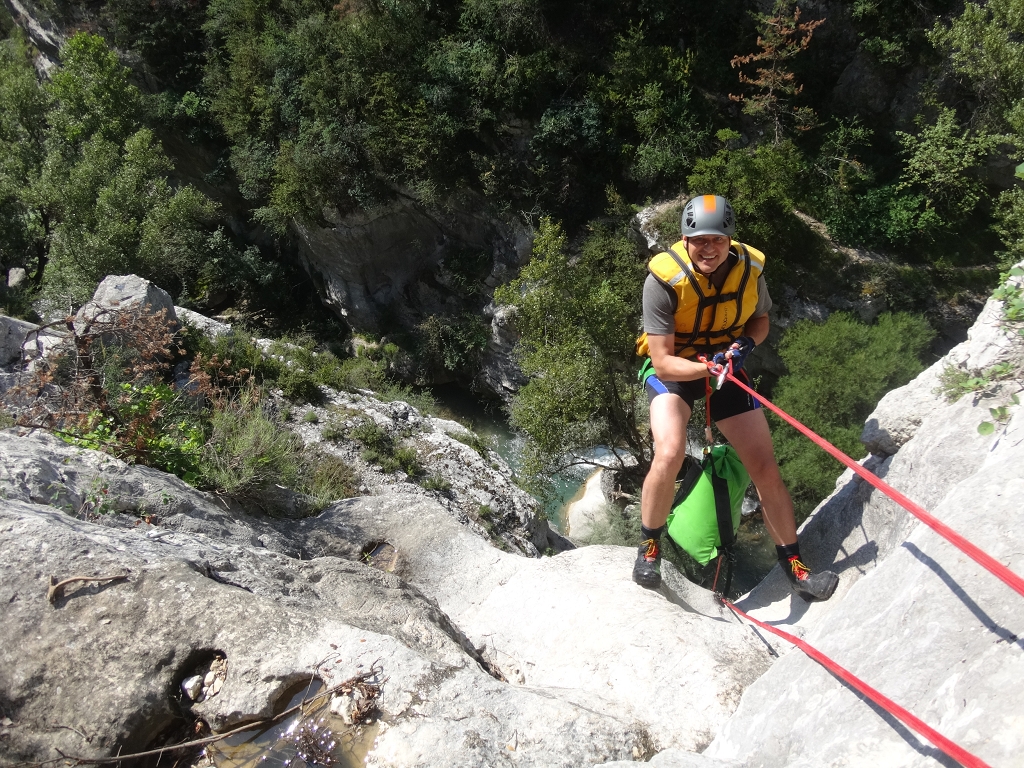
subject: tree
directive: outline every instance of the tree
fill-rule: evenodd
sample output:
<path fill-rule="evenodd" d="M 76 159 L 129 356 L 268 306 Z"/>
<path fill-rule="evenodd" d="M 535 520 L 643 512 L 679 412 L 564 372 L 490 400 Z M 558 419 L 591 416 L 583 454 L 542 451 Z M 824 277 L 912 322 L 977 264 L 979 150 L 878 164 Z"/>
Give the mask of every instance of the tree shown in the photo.
<path fill-rule="evenodd" d="M 992 0 L 983 6 L 975 3 L 966 3 L 962 14 L 948 25 L 937 23 L 929 35 L 933 43 L 948 56 L 954 72 L 965 77 L 972 86 L 980 105 L 973 119 L 982 127 L 994 131 L 1010 130 L 1011 136 L 1001 137 L 1015 144 L 1019 161 L 1024 146 L 1024 0 Z M 1024 196 L 1018 187 L 1003 191 L 997 202 L 995 229 L 1008 249 L 1002 256 L 1003 266 L 1009 266 L 1024 257 Z"/>
<path fill-rule="evenodd" d="M 46 94 L 39 85 L 26 41 L 20 33 L 0 42 L 0 101 L 4 106 L 0 113 L 0 265 L 5 273 L 12 266 L 30 267 L 35 261 L 34 278 L 38 284 L 46 258 L 46 246 L 50 225 L 47 213 L 36 205 L 32 191 L 40 173 L 45 153 L 45 118 L 49 103 Z"/>
<path fill-rule="evenodd" d="M 865 454 L 859 438 L 865 420 L 882 396 L 891 389 L 907 383 L 923 369 L 921 358 L 935 334 L 923 317 L 909 314 L 883 314 L 874 325 L 867 325 L 844 313 L 833 313 L 824 324 L 801 321 L 786 331 L 778 350 L 789 371 L 776 385 L 772 401 L 853 458 Z M 832 491 L 841 465 L 789 426 L 772 417 L 776 452 L 782 473 L 800 515 L 806 516 L 817 503 Z"/>
<path fill-rule="evenodd" d="M 496 302 L 515 306 L 515 327 L 521 334 L 518 357 L 530 381 L 516 394 L 511 407 L 511 423 L 528 436 L 528 472 L 541 479 L 570 466 L 593 461 L 583 455 L 600 445 L 609 448 L 608 467 L 642 475 L 648 466 L 650 447 L 641 427 L 646 402 L 636 377 L 635 341 L 639 331 L 642 289 L 646 260 L 627 229 L 595 224 L 579 248 L 571 249 L 559 224 L 543 218 L 534 241 L 532 258 L 516 280 L 497 289 Z"/>
<path fill-rule="evenodd" d="M 978 167 L 984 159 L 996 149 L 1001 137 L 980 133 L 959 127 L 954 110 L 947 108 L 941 110 L 935 123 L 931 125 L 924 125 L 917 135 L 897 132 L 906 158 L 899 188 L 915 188 L 924 192 L 927 209 L 931 209 L 940 220 L 934 228 L 949 227 L 965 220 L 972 212 L 985 195 L 984 185 L 971 171 Z"/>
<path fill-rule="evenodd" d="M 995 130 L 1003 130 L 1008 127 L 1020 136 L 1024 136 L 1024 43 L 1021 38 L 1024 33 L 1024 0 L 992 0 L 982 5 L 971 2 L 966 3 L 962 14 L 948 24 L 937 22 L 928 36 L 933 44 L 948 57 L 954 72 L 967 78 L 974 90 L 980 106 L 976 114 L 976 121 Z"/>
<path fill-rule="evenodd" d="M 100 37 L 79 32 L 62 49 L 62 66 L 45 86 L 39 85 L 24 42 L 16 37 L 0 45 L 0 93 L 6 106 L 0 118 L 0 209 L 6 214 L 0 227 L 0 253 L 4 266 L 35 264 L 34 277 L 52 304 L 63 311 L 86 302 L 106 274 L 133 272 L 154 281 L 178 297 L 200 293 L 204 282 L 217 281 L 210 268 L 220 260 L 242 260 L 236 249 L 214 225 L 218 207 L 192 186 L 174 188 L 167 177 L 173 168 L 152 131 L 141 126 L 145 113 L 142 96 L 129 81 L 128 71 Z"/>
<path fill-rule="evenodd" d="M 754 87 L 752 96 L 730 95 L 730 99 L 743 103 L 743 112 L 768 125 L 776 145 L 782 141 L 788 122 L 801 131 L 814 126 L 816 118 L 812 109 L 793 105 L 793 100 L 801 93 L 803 86 L 796 83 L 795 75 L 788 67 L 788 61 L 807 48 L 815 30 L 825 19 L 799 22 L 801 11 L 794 0 L 775 0 L 772 12 L 754 14 L 758 28 L 757 44 L 761 51 L 741 56 L 735 56 L 731 61 L 732 68 L 738 68 L 757 62 L 756 74 L 753 78 L 740 70 L 739 77 L 740 83 Z"/>

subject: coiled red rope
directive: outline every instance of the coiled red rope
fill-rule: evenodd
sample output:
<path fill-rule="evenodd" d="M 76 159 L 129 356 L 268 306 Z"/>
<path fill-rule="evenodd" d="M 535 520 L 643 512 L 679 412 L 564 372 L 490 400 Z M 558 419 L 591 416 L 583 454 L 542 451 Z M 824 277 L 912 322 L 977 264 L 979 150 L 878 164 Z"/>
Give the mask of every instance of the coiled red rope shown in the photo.
<path fill-rule="evenodd" d="M 791 634 L 751 617 L 724 598 L 723 603 L 739 616 L 763 629 L 776 635 L 793 644 L 815 661 L 891 714 L 944 752 L 967 768 L 991 768 L 988 764 L 933 729 L 911 713 L 866 683 L 807 643 Z"/>
<path fill-rule="evenodd" d="M 837 448 L 757 393 L 732 374 L 732 363 L 730 359 L 726 373 L 726 378 L 739 386 L 836 459 L 848 467 L 873 486 L 892 499 L 1018 593 L 1024 598 L 1024 579 L 999 562 L 952 529 L 942 523 L 917 504 L 853 460 Z M 721 368 L 709 363 L 709 368 L 715 376 L 721 374 Z"/>

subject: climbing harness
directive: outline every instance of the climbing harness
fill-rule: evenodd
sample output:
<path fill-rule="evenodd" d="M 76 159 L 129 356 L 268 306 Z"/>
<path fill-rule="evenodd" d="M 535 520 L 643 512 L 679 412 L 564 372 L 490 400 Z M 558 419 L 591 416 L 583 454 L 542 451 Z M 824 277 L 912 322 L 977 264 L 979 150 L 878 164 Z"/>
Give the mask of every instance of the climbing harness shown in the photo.
<path fill-rule="evenodd" d="M 1024 580 L 928 513 L 922 508 L 846 455 L 837 448 L 757 393 L 734 375 L 731 359 L 724 367 L 703 359 L 713 377 L 721 377 L 724 368 L 724 379 L 736 384 L 803 434 L 828 453 L 908 511 L 1024 597 Z M 719 595 L 721 602 L 741 618 L 792 643 L 812 659 L 888 712 L 967 768 L 991 768 L 988 764 L 937 732 L 922 721 L 810 645 L 791 634 L 753 618 L 738 608 L 723 596 Z"/>

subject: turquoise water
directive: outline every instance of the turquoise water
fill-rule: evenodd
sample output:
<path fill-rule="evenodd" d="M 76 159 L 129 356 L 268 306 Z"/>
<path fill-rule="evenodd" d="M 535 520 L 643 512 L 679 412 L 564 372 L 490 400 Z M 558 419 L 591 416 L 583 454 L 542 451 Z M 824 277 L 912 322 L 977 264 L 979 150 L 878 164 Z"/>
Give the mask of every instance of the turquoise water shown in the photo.
<path fill-rule="evenodd" d="M 441 406 L 487 441 L 492 448 L 501 456 L 517 476 L 522 469 L 522 458 L 525 439 L 511 430 L 507 421 L 507 416 L 500 403 L 480 400 L 461 388 L 449 385 L 433 388 L 432 393 Z M 544 504 L 544 510 L 550 522 L 561 531 L 564 527 L 563 515 L 565 507 L 586 480 L 592 470 L 586 466 L 574 471 L 557 474 L 553 479 L 554 496 Z"/>

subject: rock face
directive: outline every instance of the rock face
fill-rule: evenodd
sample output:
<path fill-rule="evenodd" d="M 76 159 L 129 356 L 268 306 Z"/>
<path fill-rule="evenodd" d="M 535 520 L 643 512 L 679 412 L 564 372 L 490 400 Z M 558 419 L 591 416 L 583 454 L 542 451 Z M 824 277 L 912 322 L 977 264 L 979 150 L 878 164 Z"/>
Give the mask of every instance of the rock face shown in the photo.
<path fill-rule="evenodd" d="M 48 759 L 56 747 L 68 754 L 91 756 L 140 749 L 151 744 L 179 710 L 200 716 L 218 730 L 269 714 L 291 684 L 324 671 L 318 664 L 329 657 L 339 680 L 379 661 L 388 680 L 381 703 L 385 722 L 366 764 L 373 766 L 551 764 L 586 765 L 618 759 L 643 759 L 668 746 L 697 751 L 710 740 L 743 691 L 770 664 L 765 646 L 743 627 L 726 621 L 709 595 L 668 568 L 663 592 L 643 592 L 629 581 L 632 552 L 601 546 L 536 561 L 501 552 L 460 525 L 434 501 L 412 496 L 370 497 L 339 502 L 315 518 L 296 521 L 254 518 L 159 472 L 126 465 L 103 454 L 69 447 L 49 435 L 7 432 L 0 438 L 0 594 L 6 613 L 0 628 L 0 707 L 13 724 L 3 730 L 6 761 Z M 196 704 L 181 696 L 181 682 L 203 674 L 213 658 L 225 659 L 227 673 L 217 693 Z M 120 581 L 71 583 L 52 603 L 46 599 L 50 577 L 126 575 Z M 368 544 L 387 542 L 397 551 L 388 571 L 372 568 L 363 559 Z M 653 695 L 652 679 L 673 682 Z M 637 615 L 649 629 L 637 632 Z"/>
<path fill-rule="evenodd" d="M 460 521 L 461 504 L 480 503 L 481 481 L 493 504 L 505 493 L 508 520 L 519 520 L 514 494 L 496 485 L 505 469 L 456 437 L 457 425 L 423 416 L 405 403 L 381 403 L 365 395 L 345 395 L 335 411 L 399 432 L 405 423 L 428 461 L 460 463 L 478 480 L 444 500 L 395 476 L 373 480 L 374 495 L 334 503 L 316 517 L 294 520 L 255 515 L 165 474 L 65 444 L 45 433 L 0 432 L 0 735 L 4 763 L 37 762 L 60 756 L 97 757 L 153 746 L 177 717 L 200 717 L 218 731 L 270 714 L 293 684 L 317 675 L 329 683 L 370 670 L 384 685 L 380 731 L 365 763 L 371 766 L 525 765 L 587 766 L 648 759 L 665 768 L 717 768 L 840 765 L 949 765 L 943 756 L 782 641 L 752 630 L 665 562 L 661 591 L 641 590 L 629 580 L 634 551 L 619 547 L 590 546 L 546 558 L 524 557 L 497 549 L 477 521 Z M 1024 765 L 1024 689 L 1011 683 L 1024 675 L 1024 607 L 1021 597 L 849 471 L 801 529 L 803 557 L 812 568 L 831 567 L 841 575 L 833 600 L 809 605 L 792 596 L 779 569 L 736 604 L 758 618 L 797 634 L 990 765 Z M 935 372 L 926 372 L 891 399 L 915 404 L 911 420 L 887 404 L 875 412 L 869 433 L 899 449 L 892 455 L 871 455 L 863 463 L 1019 575 L 1024 572 L 1024 418 L 1019 404 L 1024 338 L 1006 330 L 994 302 L 947 363 L 981 367 L 1004 361 L 1013 375 L 949 404 L 934 396 Z M 322 427 L 311 421 L 302 425 L 304 439 L 324 441 Z M 991 434 L 978 432 L 981 421 L 995 421 Z"/>
<path fill-rule="evenodd" d="M 432 315 L 453 316 L 479 312 L 496 286 L 510 279 L 529 255 L 532 238 L 530 231 L 457 205 L 446 212 L 432 211 L 409 197 L 401 197 L 392 204 L 373 211 L 363 211 L 342 216 L 335 211 L 325 211 L 328 227 L 300 221 L 293 222 L 304 266 L 311 275 L 324 302 L 358 331 L 380 333 L 398 326 L 411 330 Z M 484 314 L 492 319 L 492 337 L 483 357 L 475 385 L 504 399 L 522 383 L 522 376 L 510 355 L 516 338 L 507 327 L 506 316 L 492 308 Z M 464 252 L 479 253 L 482 271 L 474 267 L 474 274 L 454 275 L 448 262 Z M 471 292 L 484 298 L 466 296 L 467 281 L 473 284 Z"/>
<path fill-rule="evenodd" d="M 534 557 L 548 548 L 550 531 L 546 522 L 537 518 L 538 502 L 512 482 L 513 473 L 503 459 L 458 422 L 424 415 L 405 402 L 380 402 L 370 391 L 360 395 L 324 389 L 329 393 L 326 406 L 306 409 L 303 421 L 294 427 L 304 440 L 340 457 L 358 470 L 364 484 L 363 493 L 377 495 L 411 494 L 434 499 L 456 519 L 502 548 Z M 416 482 L 402 471 L 387 473 L 362 459 L 362 447 L 358 442 L 338 435 L 363 423 L 371 423 L 385 432 L 400 446 L 414 448 L 426 477 L 441 481 L 433 485 Z M 316 421 L 307 420 L 310 413 L 316 414 Z"/>
<path fill-rule="evenodd" d="M 848 471 L 837 483 L 837 491 L 819 507 L 801 530 L 805 558 L 812 567 L 830 566 L 841 574 L 840 588 L 830 602 L 808 606 L 788 598 L 779 569 L 737 604 L 754 616 L 795 632 L 858 676 L 990 765 L 1024 765 L 1024 691 L 1004 682 L 1024 675 L 1024 604 L 1021 597 L 942 538 Z M 992 301 L 972 330 L 970 339 L 910 384 L 886 396 L 864 430 L 873 447 L 894 456 L 871 456 L 865 463 L 880 476 L 1017 574 L 1024 573 L 1024 414 L 1011 398 L 1024 387 L 1019 374 L 1024 357 L 1024 339 L 998 322 L 1000 305 Z M 739 708 L 704 754 L 711 758 L 764 767 L 802 765 L 879 765 L 926 766 L 948 763 L 936 749 L 881 713 L 798 651 L 786 652 L 784 643 L 771 640 L 784 657 L 746 691 Z M 966 360 L 979 368 L 1002 359 L 1016 365 L 1017 378 L 947 403 L 933 393 L 937 369 Z M 978 425 L 1002 405 L 1007 409 L 992 435 L 979 434 Z"/>

